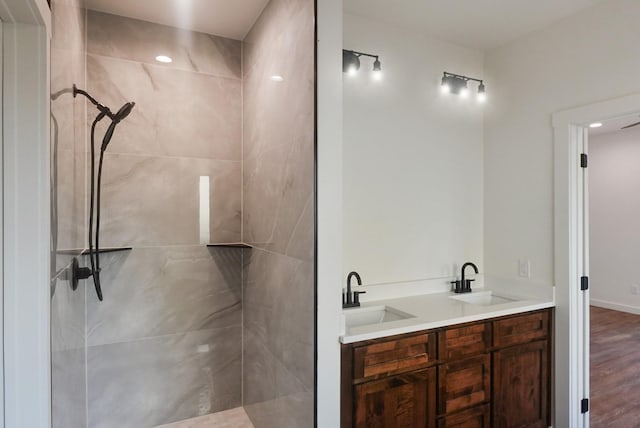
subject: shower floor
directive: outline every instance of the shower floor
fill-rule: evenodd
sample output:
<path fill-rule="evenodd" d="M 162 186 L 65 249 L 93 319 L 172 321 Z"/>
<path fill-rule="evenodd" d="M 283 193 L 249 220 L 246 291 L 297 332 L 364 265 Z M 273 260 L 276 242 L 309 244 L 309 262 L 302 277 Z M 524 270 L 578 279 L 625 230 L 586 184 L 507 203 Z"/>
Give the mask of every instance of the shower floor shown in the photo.
<path fill-rule="evenodd" d="M 156 428 L 254 428 L 254 426 L 246 413 L 242 407 L 236 408 L 203 416 L 185 420 L 155 427 Z"/>

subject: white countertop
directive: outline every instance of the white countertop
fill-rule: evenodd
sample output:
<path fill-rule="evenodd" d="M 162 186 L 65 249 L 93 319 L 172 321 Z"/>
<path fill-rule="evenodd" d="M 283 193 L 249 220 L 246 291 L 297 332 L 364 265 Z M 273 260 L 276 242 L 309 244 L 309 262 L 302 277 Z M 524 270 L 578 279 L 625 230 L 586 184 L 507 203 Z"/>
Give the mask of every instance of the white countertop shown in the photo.
<path fill-rule="evenodd" d="M 389 322 L 353 327 L 344 332 L 340 339 L 342 343 L 352 343 L 360 341 L 436 328 L 525 312 L 547 308 L 554 306 L 554 294 L 553 287 L 544 287 L 544 289 L 535 289 L 526 288 L 521 285 L 510 286 L 506 284 L 497 282 L 494 286 L 485 285 L 485 287 L 475 289 L 476 293 L 491 291 L 496 295 L 507 297 L 515 300 L 509 302 L 488 306 L 475 305 L 451 298 L 453 296 L 461 296 L 451 292 L 445 292 L 389 298 L 361 303 L 361 308 L 387 306 L 414 316 L 415 317 Z M 344 309 L 343 313 L 359 309 Z"/>

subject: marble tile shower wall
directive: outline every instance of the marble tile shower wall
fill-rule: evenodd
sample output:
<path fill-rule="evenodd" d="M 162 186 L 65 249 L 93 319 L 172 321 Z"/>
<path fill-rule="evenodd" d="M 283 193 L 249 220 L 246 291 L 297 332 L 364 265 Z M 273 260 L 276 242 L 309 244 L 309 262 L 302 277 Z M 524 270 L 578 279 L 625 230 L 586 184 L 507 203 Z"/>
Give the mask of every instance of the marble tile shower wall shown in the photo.
<path fill-rule="evenodd" d="M 243 130 L 243 226 L 244 240 L 255 248 L 245 251 L 243 263 L 243 397 L 245 410 L 257 428 L 278 427 L 313 427 L 314 336 L 314 42 L 314 2 L 310 0 L 271 0 L 244 41 L 243 48 Z M 279 74 L 284 80 L 278 83 L 269 78 Z"/>
<path fill-rule="evenodd" d="M 85 87 L 85 13 L 79 0 L 52 0 L 51 78 L 51 234 L 51 284 L 52 288 L 51 301 L 52 428 L 86 428 L 86 414 L 87 398 L 86 394 L 85 325 L 85 288 L 81 285 L 77 291 L 72 291 L 66 271 L 74 255 L 78 255 L 85 246 L 84 230 L 86 222 L 85 203 L 86 167 L 86 139 L 85 128 L 86 106 L 84 100 L 73 98 L 71 92 L 73 83 Z"/>
<path fill-rule="evenodd" d="M 106 104 L 115 108 L 130 100 L 137 103 L 131 115 L 119 125 L 104 160 L 101 246 L 134 246 L 133 252 L 103 255 L 103 302 L 99 302 L 91 289 L 87 295 L 88 426 L 92 428 L 134 428 L 154 426 L 241 406 L 242 332 L 242 255 L 240 249 L 209 249 L 204 246 L 200 217 L 201 208 L 200 179 L 209 177 L 209 234 L 204 241 L 223 243 L 241 241 L 242 117 L 241 42 L 88 10 L 87 73 L 89 91 Z M 161 65 L 153 59 L 161 53 L 173 56 L 173 64 Z"/>

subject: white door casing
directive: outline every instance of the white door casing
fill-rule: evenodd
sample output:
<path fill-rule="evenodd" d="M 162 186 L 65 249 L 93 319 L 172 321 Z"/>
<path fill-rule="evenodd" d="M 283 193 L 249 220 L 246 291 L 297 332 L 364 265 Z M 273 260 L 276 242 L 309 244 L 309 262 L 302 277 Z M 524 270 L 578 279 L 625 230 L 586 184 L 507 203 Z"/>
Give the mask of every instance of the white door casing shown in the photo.
<path fill-rule="evenodd" d="M 0 18 L 2 22 L 2 105 L 2 171 L 3 221 L 2 225 L 3 285 L 3 303 L 4 428 L 50 428 L 50 312 L 49 269 L 50 259 L 49 236 L 50 225 L 49 211 L 49 48 L 51 15 L 46 0 L 0 0 Z"/>
<path fill-rule="evenodd" d="M 608 100 L 553 114 L 554 140 L 554 247 L 556 298 L 555 333 L 554 410 L 555 427 L 589 428 L 589 413 L 581 414 L 581 400 L 589 397 L 589 291 L 580 290 L 581 277 L 589 275 L 588 228 L 588 170 L 580 167 L 580 154 L 587 153 L 588 145 L 587 127 L 589 123 L 640 113 L 640 93 Z"/>

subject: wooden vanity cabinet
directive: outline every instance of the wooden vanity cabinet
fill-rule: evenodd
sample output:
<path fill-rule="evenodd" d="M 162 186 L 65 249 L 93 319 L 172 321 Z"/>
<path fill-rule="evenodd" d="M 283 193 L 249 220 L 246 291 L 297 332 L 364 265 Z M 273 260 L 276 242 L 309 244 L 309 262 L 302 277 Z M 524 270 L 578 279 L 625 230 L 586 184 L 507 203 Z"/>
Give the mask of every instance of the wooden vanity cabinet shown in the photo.
<path fill-rule="evenodd" d="M 549 363 L 551 309 L 537 311 L 438 329 L 342 345 L 342 395 L 341 428 L 388 428 L 411 427 L 441 428 L 546 427 L 549 423 L 550 376 Z"/>

